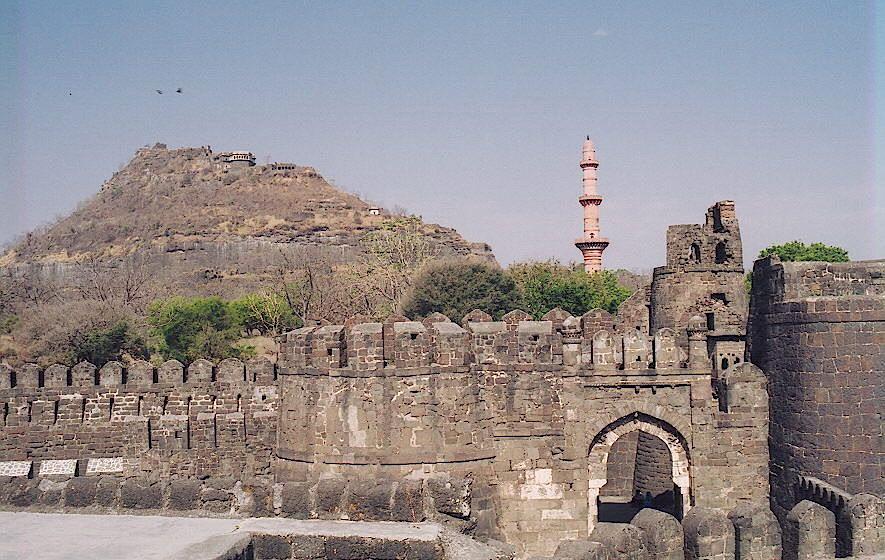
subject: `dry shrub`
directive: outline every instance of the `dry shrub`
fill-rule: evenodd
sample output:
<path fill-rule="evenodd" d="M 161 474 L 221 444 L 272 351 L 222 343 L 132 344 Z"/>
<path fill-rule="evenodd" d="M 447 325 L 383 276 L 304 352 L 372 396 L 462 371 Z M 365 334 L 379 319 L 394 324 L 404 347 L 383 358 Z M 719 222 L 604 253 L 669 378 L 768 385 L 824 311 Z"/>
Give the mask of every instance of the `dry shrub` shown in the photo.
<path fill-rule="evenodd" d="M 136 333 L 147 332 L 143 321 L 125 308 L 88 301 L 79 300 L 38 305 L 30 309 L 19 317 L 19 322 L 12 334 L 17 354 L 9 361 L 18 362 L 34 362 L 44 365 L 55 363 L 71 363 L 77 350 L 90 333 L 109 329 L 125 321 Z"/>

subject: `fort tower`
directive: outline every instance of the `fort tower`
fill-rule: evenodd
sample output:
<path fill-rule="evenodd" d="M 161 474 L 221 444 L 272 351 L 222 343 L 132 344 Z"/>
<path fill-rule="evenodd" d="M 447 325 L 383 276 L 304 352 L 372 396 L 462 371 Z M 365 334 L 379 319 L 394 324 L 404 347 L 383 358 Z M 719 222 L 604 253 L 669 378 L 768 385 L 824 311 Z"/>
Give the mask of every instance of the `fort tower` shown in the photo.
<path fill-rule="evenodd" d="M 598 162 L 596 158 L 594 145 L 588 135 L 582 146 L 582 156 L 580 164 L 583 174 L 583 194 L 578 198 L 583 210 L 583 236 L 576 240 L 575 245 L 582 252 L 585 271 L 589 273 L 600 271 L 602 267 L 602 255 L 609 243 L 607 239 L 600 236 L 599 219 L 599 208 L 604 198 L 597 193 L 597 174 Z"/>

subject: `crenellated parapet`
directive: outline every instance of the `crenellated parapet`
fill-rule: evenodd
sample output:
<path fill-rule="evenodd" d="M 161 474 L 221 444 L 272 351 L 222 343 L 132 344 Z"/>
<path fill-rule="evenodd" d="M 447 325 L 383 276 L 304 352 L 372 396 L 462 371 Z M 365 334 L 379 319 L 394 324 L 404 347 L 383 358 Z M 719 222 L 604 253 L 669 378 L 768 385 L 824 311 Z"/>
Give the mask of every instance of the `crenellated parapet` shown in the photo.
<path fill-rule="evenodd" d="M 281 336 L 280 359 L 281 368 L 293 372 L 317 373 L 321 370 L 345 372 L 375 372 L 389 368 L 405 369 L 473 366 L 488 367 L 517 365 L 534 366 L 564 366 L 597 373 L 614 372 L 645 372 L 649 370 L 709 369 L 709 358 L 692 362 L 687 354 L 677 343 L 678 336 L 673 329 L 662 328 L 650 336 L 640 330 L 623 332 L 616 329 L 611 315 L 602 310 L 593 310 L 580 317 L 575 317 L 557 308 L 538 321 L 518 309 L 495 321 L 482 311 L 473 311 L 464 317 L 461 326 L 438 314 L 422 323 L 401 318 L 382 323 L 350 321 L 344 325 L 300 328 Z M 706 330 L 693 323 L 689 327 L 693 341 L 706 348 Z"/>
<path fill-rule="evenodd" d="M 277 480 L 313 481 L 335 476 L 387 476 L 422 479 L 436 472 L 474 478 L 476 491 L 490 498 L 478 500 L 478 532 L 514 543 L 526 554 L 550 555 L 559 539 L 584 538 L 604 519 L 600 498 L 634 498 L 632 490 L 621 496 L 614 491 L 619 474 L 610 464 L 630 455 L 635 466 L 623 486 L 656 488 L 670 495 L 679 516 L 696 506 L 727 509 L 743 502 L 757 504 L 767 502 L 767 396 L 763 374 L 744 362 L 716 376 L 711 366 L 706 317 L 691 316 L 682 334 L 688 345 L 680 347 L 676 330 L 662 327 L 651 334 L 618 324 L 608 312 L 597 309 L 578 317 L 556 308 L 537 320 L 521 310 L 510 311 L 498 320 L 476 309 L 457 323 L 438 313 L 416 322 L 397 315 L 379 323 L 358 316 L 341 325 L 302 328 L 281 337 L 278 377 L 281 396 L 276 471 Z"/>
<path fill-rule="evenodd" d="M 14 368 L 6 364 L 0 365 L 0 390 L 16 390 L 20 392 L 35 389 L 73 389 L 94 390 L 110 387 L 134 390 L 151 387 L 187 387 L 211 384 L 273 385 L 275 380 L 275 368 L 273 363 L 263 358 L 251 359 L 244 362 L 235 358 L 228 358 L 216 364 L 204 359 L 197 360 L 186 367 L 176 360 L 169 360 L 158 366 L 146 361 L 138 360 L 125 364 L 115 361 L 105 363 L 100 368 L 88 362 L 82 362 L 71 367 L 61 364 L 55 364 L 45 367 L 29 363 Z"/>
<path fill-rule="evenodd" d="M 33 364 L 0 369 L 0 460 L 126 457 L 131 472 L 145 471 L 154 476 L 194 476 L 201 472 L 216 474 L 251 471 L 255 474 L 269 473 L 271 450 L 275 440 L 278 403 L 275 365 L 266 359 L 226 359 L 216 364 L 205 360 L 197 360 L 186 367 L 174 360 L 156 366 L 144 361 L 106 363 L 100 367 L 84 362 L 71 367 L 57 364 L 42 368 Z"/>

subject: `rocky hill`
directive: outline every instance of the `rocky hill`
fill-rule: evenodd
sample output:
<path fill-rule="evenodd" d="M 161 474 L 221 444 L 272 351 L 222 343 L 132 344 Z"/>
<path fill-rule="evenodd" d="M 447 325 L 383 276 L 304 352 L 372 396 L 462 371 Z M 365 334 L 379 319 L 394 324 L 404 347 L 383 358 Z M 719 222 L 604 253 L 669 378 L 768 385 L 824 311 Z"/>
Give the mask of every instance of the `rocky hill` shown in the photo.
<path fill-rule="evenodd" d="M 216 153 L 207 148 L 168 149 L 164 144 L 138 150 L 131 161 L 102 185 L 100 192 L 80 205 L 77 210 L 41 231 L 29 234 L 0 257 L 0 266 L 9 270 L 28 270 L 48 280 L 68 280 L 93 263 L 139 263 L 148 268 L 151 282 L 167 291 L 230 295 L 253 289 L 274 266 L 278 266 L 281 249 L 299 248 L 304 254 L 321 255 L 329 262 L 342 263 L 358 259 L 365 251 L 365 236 L 388 226 L 395 216 L 329 184 L 314 168 L 291 164 L 250 165 L 246 162 L 231 161 L 230 153 Z M 435 256 L 471 255 L 486 259 L 494 259 L 488 244 L 467 242 L 455 229 L 417 221 L 417 234 L 425 240 Z"/>

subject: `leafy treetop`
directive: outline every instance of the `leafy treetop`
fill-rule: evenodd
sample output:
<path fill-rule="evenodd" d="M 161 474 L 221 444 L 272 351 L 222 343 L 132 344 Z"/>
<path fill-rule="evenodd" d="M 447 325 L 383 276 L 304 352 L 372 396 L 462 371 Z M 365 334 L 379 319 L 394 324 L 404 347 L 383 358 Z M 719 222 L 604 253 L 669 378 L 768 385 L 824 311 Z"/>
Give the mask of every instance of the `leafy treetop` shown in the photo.
<path fill-rule="evenodd" d="M 497 318 L 519 306 L 519 292 L 512 278 L 499 268 L 486 263 L 466 260 L 436 263 L 427 266 L 418 274 L 410 291 L 404 299 L 401 307 L 404 314 L 411 317 L 421 317 L 438 311 L 456 321 L 474 309 L 480 309 Z"/>
<path fill-rule="evenodd" d="M 555 260 L 534 262 L 516 263 L 509 267 L 508 271 L 520 290 L 523 309 L 538 319 L 552 309 L 559 307 L 575 316 L 579 316 L 594 308 L 602 308 L 614 314 L 621 303 L 631 295 L 631 290 L 620 284 L 616 275 L 610 271 L 602 271 L 591 274 L 587 274 L 580 265 L 565 266 Z"/>
<path fill-rule="evenodd" d="M 835 262 L 845 262 L 849 261 L 849 256 L 846 250 L 840 247 L 827 245 L 817 242 L 807 245 L 801 241 L 797 240 L 779 245 L 773 245 L 760 251 L 758 258 L 762 258 L 772 255 L 777 255 L 781 261 L 812 261 Z"/>

